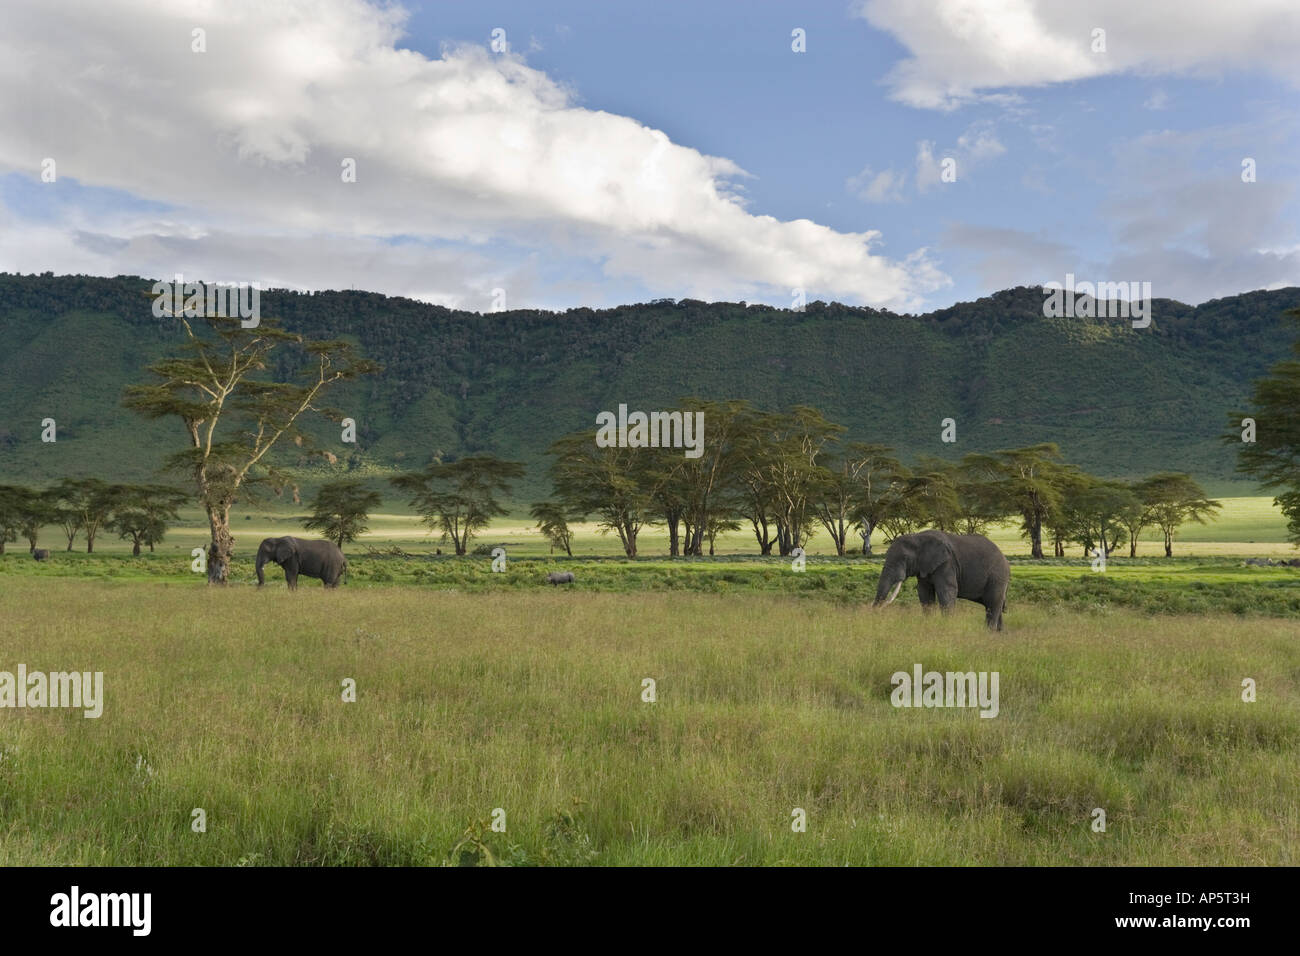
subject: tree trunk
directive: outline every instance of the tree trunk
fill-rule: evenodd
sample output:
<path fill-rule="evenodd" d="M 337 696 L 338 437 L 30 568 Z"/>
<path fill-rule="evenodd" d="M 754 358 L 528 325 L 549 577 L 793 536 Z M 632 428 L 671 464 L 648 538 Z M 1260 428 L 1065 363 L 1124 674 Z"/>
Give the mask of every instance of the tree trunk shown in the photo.
<path fill-rule="evenodd" d="M 209 548 L 207 570 L 209 585 L 224 585 L 228 582 L 229 568 L 233 553 L 234 540 L 229 527 L 229 518 L 230 502 L 223 502 L 218 505 L 209 505 L 207 509 L 211 533 L 211 540 Z"/>
<path fill-rule="evenodd" d="M 668 519 L 668 526 L 670 537 L 670 556 L 679 556 L 680 550 L 679 528 L 680 518 L 671 515 Z"/>
<path fill-rule="evenodd" d="M 1164 540 L 1165 554 L 1166 557 L 1172 557 L 1172 533 L 1167 531 L 1166 531 Z"/>
<path fill-rule="evenodd" d="M 1031 524 L 1030 528 L 1032 549 L 1031 552 L 1033 558 L 1038 559 L 1044 559 L 1042 544 L 1041 521 L 1035 519 Z"/>
<path fill-rule="evenodd" d="M 141 545 L 139 539 L 133 541 L 133 556 L 139 556 L 141 552 Z"/>
<path fill-rule="evenodd" d="M 1137 533 L 1130 533 L 1130 558 L 1136 558 L 1137 542 Z"/>

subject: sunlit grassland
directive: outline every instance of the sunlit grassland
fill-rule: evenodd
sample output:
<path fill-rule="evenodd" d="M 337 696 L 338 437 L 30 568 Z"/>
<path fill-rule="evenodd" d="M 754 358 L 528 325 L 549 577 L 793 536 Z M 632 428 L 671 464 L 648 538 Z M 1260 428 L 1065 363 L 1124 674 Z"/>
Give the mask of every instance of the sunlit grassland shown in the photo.
<path fill-rule="evenodd" d="M 1292 557 L 1300 554 L 1286 538 L 1286 520 L 1268 496 L 1222 498 L 1223 510 L 1205 525 L 1190 523 L 1182 528 L 1174 549 L 1175 556 Z M 371 516 L 368 530 L 349 550 L 398 547 L 416 551 L 452 550 L 412 514 L 382 511 Z M 249 506 L 235 510 L 232 528 L 238 548 L 253 553 L 262 537 L 277 535 L 316 536 L 302 527 L 302 519 L 309 513 L 303 506 Z M 503 544 L 515 556 L 549 556 L 553 550 L 523 509 L 494 522 L 477 537 L 474 544 Z M 179 554 L 204 545 L 209 536 L 203 514 L 191 507 L 181 511 L 181 520 L 158 548 L 160 553 Z M 575 522 L 574 554 L 582 556 L 621 556 L 623 552 L 616 535 L 602 534 L 595 522 Z M 716 546 L 718 555 L 757 555 L 758 547 L 748 527 L 719 536 Z M 1030 555 L 1029 546 L 1014 522 L 993 528 L 989 535 L 1007 555 Z M 641 531 L 639 553 L 647 557 L 668 555 L 667 530 L 652 524 Z M 1139 557 L 1163 556 L 1163 547 L 1159 532 L 1148 529 L 1139 542 Z M 96 553 L 130 553 L 130 544 L 102 531 L 96 539 Z M 825 532 L 819 528 L 806 549 L 810 555 L 833 555 L 834 550 Z M 67 546 L 57 527 L 43 528 L 39 545 L 60 552 Z M 9 543 L 9 551 L 26 552 L 25 542 Z M 1072 544 L 1066 554 L 1082 559 L 1082 549 Z M 85 537 L 78 535 L 73 550 L 85 551 Z M 879 532 L 872 541 L 877 550 L 883 550 L 884 538 Z M 851 537 L 850 546 L 860 550 L 861 538 Z"/>
<path fill-rule="evenodd" d="M 388 587 L 301 590 L 185 587 L 166 581 L 40 579 L 10 575 L 0 589 L 4 633 L 0 669 L 93 670 L 105 673 L 105 713 L 96 721 L 68 711 L 0 710 L 0 864 L 425 864 L 445 862 L 469 826 L 504 808 L 507 832 L 479 831 L 494 858 L 517 863 L 678 864 L 1295 864 L 1300 861 L 1300 650 L 1293 621 L 1022 608 L 1003 635 L 988 635 L 973 604 L 948 618 L 897 605 L 877 612 L 768 595 L 608 594 L 545 590 L 480 595 Z M 889 705 L 890 676 L 917 663 L 934 670 L 998 671 L 1001 714 L 986 720 L 973 710 L 896 709 Z M 795 807 L 807 810 L 807 833 L 790 831 Z M 191 832 L 191 811 L 207 811 L 207 833 Z M 1106 810 L 1107 832 L 1091 831 L 1093 808 Z M 1258 702 L 1240 700 L 1247 676 L 1258 684 Z M 643 679 L 657 681 L 657 702 L 642 702 Z M 356 680 L 357 702 L 340 699 L 343 679 Z"/>
<path fill-rule="evenodd" d="M 811 547 L 805 573 L 795 573 L 790 557 L 756 555 L 741 535 L 731 535 L 716 557 L 668 558 L 666 544 L 653 533 L 644 534 L 639 558 L 626 560 L 614 539 L 599 535 L 591 524 L 579 527 L 572 558 L 551 550 L 539 534 L 521 521 L 505 520 L 486 530 L 475 542 L 476 553 L 457 558 L 431 538 L 411 515 L 375 515 L 369 535 L 347 546 L 349 589 L 405 585 L 440 591 L 486 592 L 536 590 L 549 570 L 571 570 L 577 575 L 577 591 L 755 593 L 795 596 L 854 606 L 871 601 L 886 546 L 881 536 L 874 557 L 826 555 Z M 1144 541 L 1136 559 L 1128 559 L 1126 550 L 1110 558 L 1103 572 L 1074 545 L 1065 558 L 1029 559 L 1022 541 L 1006 528 L 992 536 L 1009 555 L 1013 568 L 1009 600 L 1011 618 L 1025 604 L 1086 610 L 1126 607 L 1151 613 L 1216 613 L 1300 617 L 1300 568 L 1246 566 L 1244 557 L 1271 555 L 1280 559 L 1298 554 L 1283 539 L 1284 524 L 1267 499 L 1228 499 L 1222 520 L 1199 530 L 1225 539 L 1207 545 L 1178 540 L 1173 559 L 1164 558 L 1159 542 Z M 50 561 L 37 563 L 16 546 L 0 558 L 0 576 L 166 579 L 183 586 L 201 587 L 203 577 L 192 572 L 190 551 L 205 544 L 203 531 L 190 522 L 172 531 L 156 553 L 132 557 L 119 543 L 101 534 L 93 554 L 55 549 Z M 306 536 L 294 514 L 255 512 L 235 521 L 236 549 L 230 580 L 237 586 L 254 584 L 255 545 L 264 536 L 291 533 Z M 491 547 L 505 545 L 508 563 L 504 573 L 492 573 Z M 272 565 L 269 580 L 282 589 L 280 571 Z M 907 584 L 900 598 L 915 602 L 914 586 Z"/>

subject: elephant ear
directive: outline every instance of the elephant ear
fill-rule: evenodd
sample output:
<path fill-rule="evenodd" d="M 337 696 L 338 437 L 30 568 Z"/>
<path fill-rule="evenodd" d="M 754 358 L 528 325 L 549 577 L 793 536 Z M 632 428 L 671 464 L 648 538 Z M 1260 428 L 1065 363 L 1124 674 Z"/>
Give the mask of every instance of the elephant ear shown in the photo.
<path fill-rule="evenodd" d="M 290 537 L 285 537 L 280 539 L 276 546 L 276 562 L 282 564 L 287 561 L 292 557 L 296 556 L 298 551 L 296 541 Z"/>
<path fill-rule="evenodd" d="M 926 535 L 918 548 L 917 557 L 918 570 L 921 575 L 927 577 L 931 576 L 946 563 L 955 559 L 951 546 L 940 535 Z"/>

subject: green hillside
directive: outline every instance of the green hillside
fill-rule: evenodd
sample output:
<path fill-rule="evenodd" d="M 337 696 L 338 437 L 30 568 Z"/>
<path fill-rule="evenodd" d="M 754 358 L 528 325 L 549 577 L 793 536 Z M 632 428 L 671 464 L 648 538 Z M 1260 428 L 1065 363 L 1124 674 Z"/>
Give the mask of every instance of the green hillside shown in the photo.
<path fill-rule="evenodd" d="M 424 464 L 432 456 L 487 451 L 528 464 L 521 500 L 546 494 L 545 450 L 554 437 L 594 425 L 596 413 L 623 404 L 646 411 L 672 407 L 679 397 L 744 398 L 763 408 L 812 404 L 848 428 L 848 439 L 891 443 L 907 457 L 927 453 L 946 457 L 1044 441 L 1058 442 L 1067 458 L 1098 474 L 1130 478 L 1165 469 L 1190 471 L 1213 488 L 1234 479 L 1235 454 L 1219 441 L 1229 408 L 1243 405 L 1251 381 L 1284 357 L 1298 330 L 1282 313 L 1300 305 L 1300 288 L 1250 293 L 1193 306 L 1156 299 L 1151 328 L 1133 330 L 1127 320 L 1044 319 L 1040 290 L 1022 287 L 917 316 L 814 302 L 802 313 L 738 303 L 665 300 L 610 310 L 518 311 L 479 315 L 367 292 L 262 293 L 262 313 L 310 336 L 353 338 L 385 371 L 333 394 L 328 402 L 358 420 L 358 445 L 342 445 L 336 426 L 324 422 L 312 430 L 338 463 L 285 451 L 308 485 L 338 471 L 377 475 Z M 147 279 L 0 275 L 0 480 L 40 484 L 65 476 L 98 475 L 121 481 L 148 478 L 180 438 L 174 423 L 149 423 L 120 407 L 122 388 L 141 379 L 141 366 L 180 343 L 176 327 L 151 315 Z M 957 444 L 940 442 L 940 421 L 957 420 Z M 57 420 L 58 443 L 41 443 L 41 420 Z"/>

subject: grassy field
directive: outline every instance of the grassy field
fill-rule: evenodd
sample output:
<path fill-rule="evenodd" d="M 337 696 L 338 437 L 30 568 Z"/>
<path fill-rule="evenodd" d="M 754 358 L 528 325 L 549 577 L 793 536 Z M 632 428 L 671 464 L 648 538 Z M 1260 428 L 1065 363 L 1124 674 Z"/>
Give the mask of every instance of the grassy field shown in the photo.
<path fill-rule="evenodd" d="M 1 671 L 103 671 L 106 702 L 98 720 L 67 710 L 0 709 L 0 865 L 757 864 L 1300 864 L 1300 640 L 1300 568 L 1245 566 L 1244 555 L 1292 556 L 1268 499 L 1233 499 L 1222 518 L 1164 560 L 1155 542 L 1095 574 L 1082 556 L 1031 562 L 1008 531 L 998 538 L 1014 565 L 1005 633 L 986 633 L 982 608 L 963 602 L 952 617 L 921 615 L 912 581 L 892 608 L 869 611 L 881 558 L 811 556 L 800 574 L 783 558 L 738 554 L 670 560 L 650 535 L 635 562 L 585 527 L 574 560 L 554 555 L 521 520 L 493 527 L 479 543 L 508 545 L 507 571 L 493 574 L 490 556 L 440 556 L 408 515 L 379 515 L 368 539 L 350 546 L 348 586 L 329 592 L 312 583 L 291 594 L 273 566 L 267 590 L 253 588 L 253 547 L 264 534 L 303 533 L 290 513 L 255 513 L 239 521 L 231 587 L 209 590 L 189 567 L 189 549 L 204 540 L 197 526 L 177 528 L 157 553 L 133 558 L 106 536 L 93 554 L 58 550 L 43 564 L 13 546 L 0 560 Z M 983 720 L 974 709 L 894 709 L 889 677 L 918 665 L 937 671 L 996 671 L 1000 676 L 999 716 Z M 545 571 L 575 570 L 576 587 L 549 589 Z M 1258 701 L 1241 701 L 1243 678 L 1257 682 Z M 206 811 L 207 832 L 191 831 L 192 809 Z M 807 832 L 791 831 L 794 808 L 807 812 Z M 641 701 L 644 678 L 657 681 L 657 701 Z M 357 701 L 342 701 L 343 680 L 356 680 Z M 1093 809 L 1106 811 L 1107 831 L 1092 831 Z M 496 808 L 505 811 L 505 833 L 488 825 Z"/>
<path fill-rule="evenodd" d="M 0 864 L 429 864 L 495 861 L 522 864 L 1295 864 L 1300 862 L 1300 780 L 1295 771 L 1300 732 L 1300 650 L 1293 622 L 1025 609 L 1003 636 L 987 634 L 974 605 L 947 619 L 904 607 L 875 613 L 758 594 L 745 602 L 698 594 L 501 593 L 493 598 L 399 588 L 216 591 L 161 582 L 10 579 L 0 595 L 7 668 L 103 671 L 106 703 L 99 720 L 56 710 L 0 711 Z M 962 709 L 896 709 L 889 704 L 891 673 L 924 668 L 1000 673 L 1000 714 L 991 720 Z M 1258 681 L 1258 702 L 1239 699 L 1244 677 Z M 793 808 L 807 811 L 807 833 L 791 832 Z M 657 681 L 657 702 L 641 701 L 643 678 Z M 195 807 L 207 812 L 207 833 L 190 830 Z M 485 825 L 495 808 L 505 810 L 504 834 Z M 1093 808 L 1106 810 L 1106 833 L 1090 829 Z M 343 679 L 356 680 L 356 703 L 341 700 Z"/>

